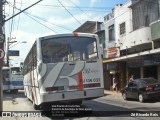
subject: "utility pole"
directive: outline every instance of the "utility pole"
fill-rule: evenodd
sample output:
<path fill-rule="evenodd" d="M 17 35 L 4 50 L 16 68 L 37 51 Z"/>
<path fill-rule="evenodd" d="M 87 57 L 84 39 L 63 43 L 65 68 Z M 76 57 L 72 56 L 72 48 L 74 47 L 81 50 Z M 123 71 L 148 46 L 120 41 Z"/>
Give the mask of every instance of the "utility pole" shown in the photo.
<path fill-rule="evenodd" d="M 4 61 L 3 60 L 4 54 L 4 50 L 3 50 L 4 48 L 4 44 L 5 38 L 3 26 L 4 24 L 4 0 L 0 0 L 0 51 L 1 49 L 0 54 L 0 111 L 3 111 L 3 97 L 2 82 L 2 69 Z"/>
<path fill-rule="evenodd" d="M 2 68 L 4 63 L 3 59 L 5 54 L 4 51 L 5 34 L 4 33 L 4 23 L 8 21 L 14 17 L 25 11 L 30 8 L 42 1 L 44 0 L 40 0 L 28 7 L 16 14 L 6 20 L 3 19 L 5 19 L 4 16 L 4 2 L 5 4 L 6 0 L 0 0 L 0 112 L 3 111 L 3 97 L 2 82 Z"/>

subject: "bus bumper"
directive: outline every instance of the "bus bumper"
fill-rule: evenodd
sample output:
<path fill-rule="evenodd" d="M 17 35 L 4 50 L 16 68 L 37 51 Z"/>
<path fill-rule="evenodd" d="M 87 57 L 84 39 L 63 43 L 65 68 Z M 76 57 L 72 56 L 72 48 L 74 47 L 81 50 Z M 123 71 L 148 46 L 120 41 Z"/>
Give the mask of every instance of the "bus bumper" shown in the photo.
<path fill-rule="evenodd" d="M 80 100 L 91 99 L 100 97 L 104 96 L 104 90 L 103 88 L 99 88 L 97 89 L 89 89 L 81 91 L 70 91 L 60 92 L 44 93 L 40 95 L 41 103 L 49 102 L 64 101 L 76 100 Z"/>

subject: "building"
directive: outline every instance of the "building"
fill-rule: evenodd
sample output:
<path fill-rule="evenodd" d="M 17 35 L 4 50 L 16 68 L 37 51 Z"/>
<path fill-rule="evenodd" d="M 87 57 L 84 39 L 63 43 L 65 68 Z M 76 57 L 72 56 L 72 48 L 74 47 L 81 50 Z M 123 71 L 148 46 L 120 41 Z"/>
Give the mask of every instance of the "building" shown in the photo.
<path fill-rule="evenodd" d="M 119 85 L 119 88 L 125 84 L 126 83 L 125 79 L 126 80 L 124 75 L 126 71 L 125 70 L 125 64 L 127 64 L 123 61 L 113 61 L 112 63 L 112 59 L 117 58 L 119 58 L 121 54 L 122 55 L 121 51 L 125 50 L 130 47 L 129 45 L 128 37 L 127 35 L 131 32 L 132 28 L 132 23 L 131 19 L 132 19 L 131 13 L 131 9 L 129 7 L 132 3 L 133 2 L 129 1 L 128 2 L 122 5 L 123 4 L 117 4 L 112 10 L 112 12 L 104 17 L 104 23 L 106 39 L 105 40 L 106 47 L 107 48 L 103 49 L 104 53 L 104 62 L 103 60 L 104 69 L 105 89 L 112 89 L 113 82 L 112 80 L 114 76 L 116 76 L 119 82 L 118 87 Z"/>
<path fill-rule="evenodd" d="M 99 40 L 101 51 L 102 56 L 103 54 L 103 48 L 105 44 L 104 45 L 105 41 L 105 34 L 103 22 L 93 21 L 86 21 L 85 23 L 80 26 L 80 27 L 73 31 L 75 32 L 90 33 L 97 34 L 99 38 Z"/>
<path fill-rule="evenodd" d="M 160 37 L 159 33 L 160 27 L 160 23 L 159 19 L 160 12 L 159 8 L 160 4 L 160 0 L 146 0 L 129 0 L 126 4 L 122 5 L 122 4 L 115 6 L 111 13 L 104 17 L 105 35 L 106 35 L 105 44 L 104 52 L 105 56 L 103 61 L 104 67 L 105 88 L 110 89 L 112 85 L 112 77 L 115 76 L 119 79 L 119 89 L 125 86 L 128 82 L 129 77 L 133 74 L 135 78 L 153 77 L 154 78 L 160 80 Z"/>

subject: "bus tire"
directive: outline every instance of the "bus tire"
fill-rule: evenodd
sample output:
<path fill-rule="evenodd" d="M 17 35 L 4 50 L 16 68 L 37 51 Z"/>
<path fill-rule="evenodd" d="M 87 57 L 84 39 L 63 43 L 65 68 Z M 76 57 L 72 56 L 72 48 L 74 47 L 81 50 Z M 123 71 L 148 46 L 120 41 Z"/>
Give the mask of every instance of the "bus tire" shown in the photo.
<path fill-rule="evenodd" d="M 36 110 L 40 110 L 41 109 L 40 105 L 33 104 L 33 108 Z"/>
<path fill-rule="evenodd" d="M 33 108 L 36 110 L 40 110 L 41 108 L 41 106 L 40 105 L 36 105 L 35 102 L 33 94 L 32 93 L 32 98 Z"/>

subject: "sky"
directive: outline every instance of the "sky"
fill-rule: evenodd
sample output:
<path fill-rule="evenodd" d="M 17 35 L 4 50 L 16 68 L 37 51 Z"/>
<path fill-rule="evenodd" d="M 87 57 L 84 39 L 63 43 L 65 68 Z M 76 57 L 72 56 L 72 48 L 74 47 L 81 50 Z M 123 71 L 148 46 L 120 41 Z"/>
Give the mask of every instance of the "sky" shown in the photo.
<path fill-rule="evenodd" d="M 85 22 L 88 21 L 99 21 L 103 22 L 104 16 L 111 12 L 112 8 L 117 4 L 123 4 L 127 2 L 129 0 L 43 0 L 43 1 L 32 7 L 24 12 L 9 20 L 5 22 L 5 34 L 7 39 L 9 37 L 9 42 L 18 41 L 10 44 L 9 47 L 10 50 L 19 50 L 20 52 L 20 56 L 16 57 L 10 57 L 10 64 L 14 66 L 19 66 L 19 63 L 24 61 L 25 58 L 36 39 L 36 38 L 44 36 L 56 34 L 71 33 Z M 5 4 L 5 12 L 6 20 L 15 14 L 27 7 L 40 0 L 11 0 L 7 0 L 8 3 Z M 14 1 L 15 1 L 15 9 L 13 9 L 14 3 Z M 24 41 L 28 43 L 23 43 Z"/>

